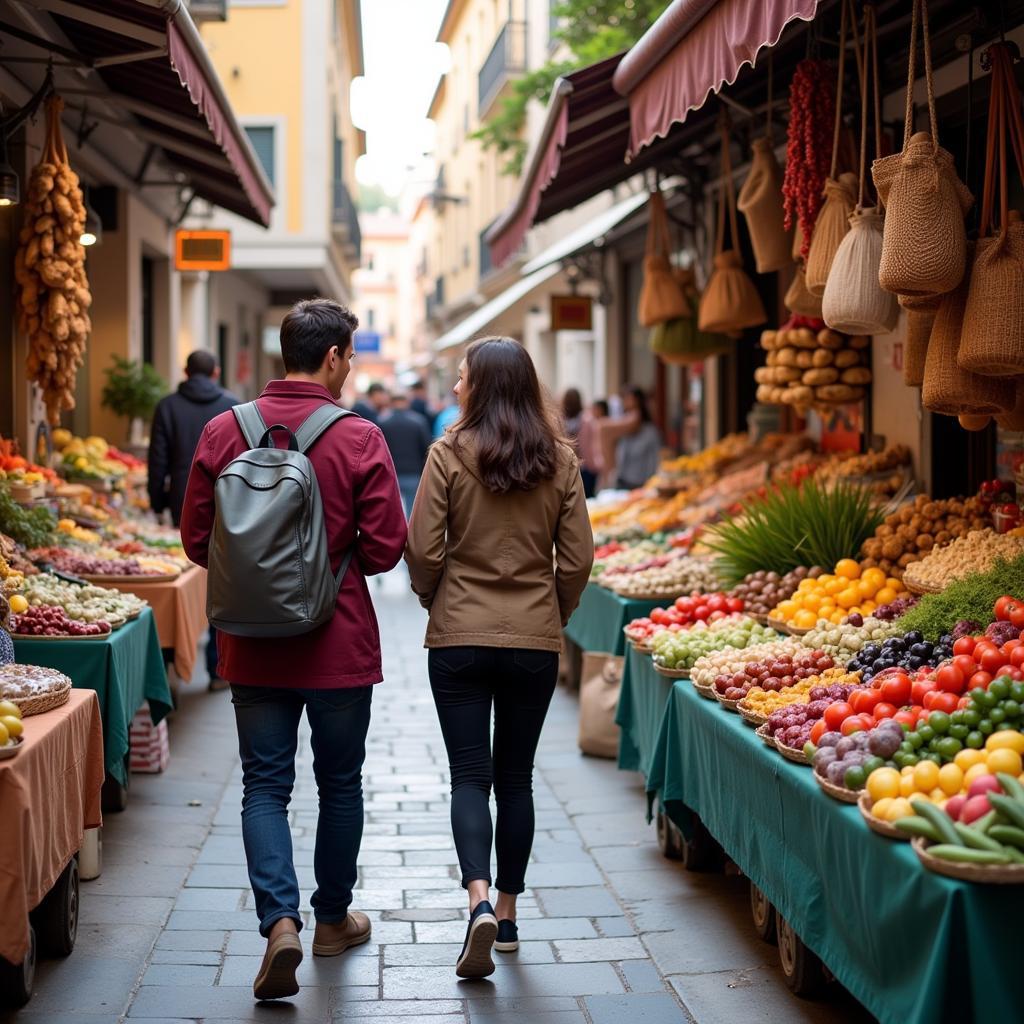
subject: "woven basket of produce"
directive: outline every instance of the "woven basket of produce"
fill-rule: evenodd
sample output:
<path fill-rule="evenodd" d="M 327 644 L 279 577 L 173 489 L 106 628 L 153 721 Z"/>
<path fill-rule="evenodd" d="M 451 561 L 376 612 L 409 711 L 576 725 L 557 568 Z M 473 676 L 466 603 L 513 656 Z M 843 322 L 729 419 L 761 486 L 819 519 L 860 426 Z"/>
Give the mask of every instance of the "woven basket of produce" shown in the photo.
<path fill-rule="evenodd" d="M 752 710 L 748 707 L 744 706 L 744 701 L 742 699 L 737 703 L 736 710 L 744 720 L 749 724 L 757 726 L 761 726 L 767 724 L 767 716 Z"/>
<path fill-rule="evenodd" d="M 788 746 L 776 740 L 776 748 L 781 755 L 788 760 L 795 763 L 810 766 L 811 762 L 801 749 Z"/>
<path fill-rule="evenodd" d="M 700 684 L 690 679 L 691 683 L 698 694 L 705 699 L 710 700 L 714 700 L 715 698 L 714 686 L 704 684 Z"/>
<path fill-rule="evenodd" d="M 72 686 L 70 679 L 58 671 L 44 667 L 17 663 L 11 663 L 0 667 L 0 699 L 8 700 L 17 705 L 21 711 L 23 717 L 44 713 L 68 702 Z"/>
<path fill-rule="evenodd" d="M 672 669 L 661 666 L 655 660 L 654 665 L 655 671 L 666 678 L 677 679 L 690 679 L 690 669 Z"/>
<path fill-rule="evenodd" d="M 927 869 L 950 878 L 985 884 L 1024 884 L 1024 864 L 983 864 L 948 860 L 928 853 L 929 842 L 920 836 L 912 839 L 912 847 L 919 860 Z M 978 854 L 984 851 L 973 851 Z"/>
<path fill-rule="evenodd" d="M 902 832 L 889 822 L 872 814 L 871 809 L 873 802 L 870 796 L 866 791 L 862 791 L 858 800 L 858 807 L 863 819 L 869 828 L 880 835 L 897 840 L 907 841 L 911 838 L 909 834 Z"/>
<path fill-rule="evenodd" d="M 904 573 L 903 582 L 906 589 L 912 594 L 921 595 L 940 593 L 945 588 L 937 585 L 933 586 L 914 580 L 912 576 L 908 573 Z"/>
<path fill-rule="evenodd" d="M 769 616 L 766 619 L 765 624 L 778 631 L 785 634 L 790 634 L 790 628 L 786 622 L 780 619 L 776 619 Z"/>
<path fill-rule="evenodd" d="M 715 697 L 722 706 L 731 711 L 736 711 L 737 706 L 741 698 L 733 699 L 729 699 L 725 697 L 715 689 L 713 691 Z"/>
<path fill-rule="evenodd" d="M 827 795 L 841 802 L 852 804 L 858 803 L 859 799 L 859 791 L 855 791 L 843 786 L 832 783 L 815 771 L 814 776 L 819 785 Z"/>
<path fill-rule="evenodd" d="M 777 749 L 777 745 L 773 735 L 768 729 L 767 722 L 758 727 L 755 734 L 768 746 L 774 749 Z"/>

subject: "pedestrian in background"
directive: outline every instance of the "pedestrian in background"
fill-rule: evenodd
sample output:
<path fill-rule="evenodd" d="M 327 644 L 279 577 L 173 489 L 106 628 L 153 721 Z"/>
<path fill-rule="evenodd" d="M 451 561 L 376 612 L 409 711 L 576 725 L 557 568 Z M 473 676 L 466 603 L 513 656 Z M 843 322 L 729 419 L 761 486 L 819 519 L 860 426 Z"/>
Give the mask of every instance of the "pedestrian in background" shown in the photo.
<path fill-rule="evenodd" d="M 300 893 L 294 865 L 288 807 L 294 783 L 299 723 L 306 710 L 320 804 L 313 865 L 317 888 L 310 899 L 316 922 L 313 955 L 334 956 L 369 939 L 372 925 L 365 914 L 350 911 L 363 827 L 362 773 L 373 685 L 382 681 L 380 634 L 364 577 L 390 571 L 402 557 L 407 531 L 394 469 L 380 429 L 352 414 L 329 426 L 307 451 L 319 488 L 332 573 L 337 573 L 349 552 L 352 557 L 340 581 L 332 618 L 309 632 L 277 637 L 221 634 L 222 671 L 231 684 L 243 773 L 242 830 L 250 881 L 266 950 L 252 990 L 257 1000 L 284 998 L 299 992 L 295 972 L 302 959 Z M 335 301 L 320 299 L 299 302 L 285 317 L 281 327 L 281 350 L 287 378 L 270 382 L 255 402 L 264 423 L 295 431 L 317 410 L 337 403 L 350 369 L 356 317 Z M 206 427 L 189 477 L 181 537 L 191 560 L 207 567 L 216 515 L 215 484 L 226 466 L 250 448 L 233 414 L 221 414 Z M 255 564 L 239 569 L 259 585 L 259 567 Z"/>
<path fill-rule="evenodd" d="M 562 402 L 562 412 L 565 436 L 572 444 L 575 451 L 579 456 L 579 437 L 583 420 L 583 405 L 581 395 L 577 388 L 569 388 L 564 392 Z"/>
<path fill-rule="evenodd" d="M 609 408 L 606 399 L 597 399 L 583 414 L 579 435 L 578 450 L 581 462 L 581 475 L 583 482 L 585 496 L 589 498 L 595 496 L 604 467 L 600 432 L 602 422 L 609 417 Z"/>
<path fill-rule="evenodd" d="M 423 416 L 432 433 L 436 417 L 436 413 L 429 400 L 425 383 L 421 380 L 417 379 L 410 385 L 409 390 L 410 399 L 409 404 L 411 409 Z"/>
<path fill-rule="evenodd" d="M 219 385 L 220 369 L 216 358 L 210 351 L 198 350 L 188 355 L 185 368 L 186 380 L 181 383 L 176 392 L 161 399 L 154 412 L 148 457 L 148 485 L 151 509 L 158 514 L 169 508 L 175 528 L 180 525 L 188 478 L 198 442 L 206 426 L 212 419 L 238 404 L 238 399 Z M 224 689 L 227 685 L 218 673 L 218 651 L 216 630 L 210 626 L 206 649 L 206 665 L 209 679 L 208 688 L 212 692 Z"/>
<path fill-rule="evenodd" d="M 646 393 L 641 388 L 625 388 L 622 393 L 623 415 L 621 426 L 623 430 L 616 444 L 616 458 L 617 488 L 624 490 L 631 490 L 642 487 L 658 471 L 662 442 L 661 435 L 650 414 Z"/>
<path fill-rule="evenodd" d="M 394 463 L 406 516 L 410 516 L 432 439 L 426 419 L 411 408 L 408 396 L 400 392 L 392 394 L 389 411 L 382 416 L 379 424 Z"/>
<path fill-rule="evenodd" d="M 365 397 L 357 399 L 351 410 L 363 418 L 377 425 L 381 416 L 387 409 L 391 398 L 385 387 L 378 382 L 374 382 L 368 387 Z"/>
<path fill-rule="evenodd" d="M 449 397 L 445 406 L 438 414 L 435 418 L 433 430 L 433 438 L 436 440 L 443 437 L 448 427 L 455 423 L 459 415 L 459 404 L 454 394 Z"/>
<path fill-rule="evenodd" d="M 548 408 L 529 353 L 513 339 L 490 337 L 470 344 L 456 386 L 461 412 L 454 426 L 432 447 L 411 520 L 407 559 L 413 589 L 430 613 L 426 637 L 430 682 L 448 755 L 452 786 L 451 821 L 470 913 L 465 941 L 455 967 L 458 977 L 479 978 L 494 972 L 491 949 L 509 953 L 517 949 L 516 901 L 523 891 L 534 831 L 532 777 L 535 752 L 557 679 L 561 634 L 588 581 L 593 559 L 593 540 L 576 456 L 563 438 L 557 410 Z M 490 903 L 492 827 L 488 798 L 493 785 L 497 806 L 497 903 Z M 491 739 L 492 708 L 494 716 L 493 753 Z"/>

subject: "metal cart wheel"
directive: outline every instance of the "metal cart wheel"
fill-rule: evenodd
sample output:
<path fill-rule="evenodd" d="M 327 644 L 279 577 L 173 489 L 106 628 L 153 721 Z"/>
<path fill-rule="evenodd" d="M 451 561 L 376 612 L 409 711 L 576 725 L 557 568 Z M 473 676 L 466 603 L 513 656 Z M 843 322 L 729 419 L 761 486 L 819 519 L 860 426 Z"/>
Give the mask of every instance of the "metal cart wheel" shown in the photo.
<path fill-rule="evenodd" d="M 803 942 L 784 918 L 777 913 L 776 926 L 780 963 L 787 986 L 798 996 L 810 997 L 819 993 L 824 984 L 824 974 L 821 961 Z"/>
<path fill-rule="evenodd" d="M 76 942 L 79 918 L 80 878 L 77 857 L 73 857 L 52 889 L 32 915 L 38 938 L 39 947 L 44 955 L 67 957 L 73 950 Z"/>
<path fill-rule="evenodd" d="M 719 868 L 723 862 L 723 850 L 698 817 L 694 813 L 690 838 L 684 838 L 682 844 L 682 864 L 688 871 L 701 872 L 715 870 Z"/>
<path fill-rule="evenodd" d="M 672 860 L 682 860 L 683 839 L 678 829 L 661 808 L 657 813 L 656 822 L 657 839 L 659 847 L 666 858 Z"/>
<path fill-rule="evenodd" d="M 765 895 L 754 883 L 750 881 L 750 904 L 751 914 L 755 930 L 759 937 L 765 942 L 772 943 L 776 942 L 776 911 Z"/>
<path fill-rule="evenodd" d="M 37 949 L 35 929 L 29 924 L 29 947 L 22 964 L 11 964 L 0 956 L 0 1003 L 15 1008 L 23 1007 L 31 998 L 34 982 L 36 965 Z"/>

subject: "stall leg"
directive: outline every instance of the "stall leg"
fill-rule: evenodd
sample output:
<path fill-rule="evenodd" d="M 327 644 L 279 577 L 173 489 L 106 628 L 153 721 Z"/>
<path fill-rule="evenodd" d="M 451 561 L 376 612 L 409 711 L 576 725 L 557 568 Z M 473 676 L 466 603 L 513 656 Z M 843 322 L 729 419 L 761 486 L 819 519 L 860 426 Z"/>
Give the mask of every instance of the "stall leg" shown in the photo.
<path fill-rule="evenodd" d="M 760 938 L 765 942 L 772 943 L 776 941 L 776 910 L 764 894 L 754 883 L 750 881 L 750 902 L 751 914 L 755 930 Z"/>
<path fill-rule="evenodd" d="M 15 965 L 0 957 L 0 1003 L 15 1008 L 20 1008 L 30 1001 L 34 985 L 37 951 L 35 930 L 30 923 L 29 930 L 29 949 L 23 962 Z"/>
<path fill-rule="evenodd" d="M 79 873 L 82 881 L 88 881 L 99 877 L 102 872 L 102 856 L 103 852 L 102 839 L 102 828 L 85 829 L 82 847 L 79 854 Z"/>
<path fill-rule="evenodd" d="M 657 842 L 664 856 L 671 860 L 680 860 L 682 856 L 683 839 L 679 830 L 662 809 L 658 809 L 656 821 Z"/>
<path fill-rule="evenodd" d="M 77 856 L 72 858 L 52 889 L 32 914 L 34 925 L 37 931 L 39 948 L 45 955 L 66 957 L 73 951 L 77 936 L 80 899 L 80 878 Z"/>
<path fill-rule="evenodd" d="M 825 977 L 821 961 L 803 942 L 784 918 L 776 914 L 776 925 L 780 963 L 787 986 L 798 996 L 810 997 L 818 994 L 824 985 Z"/>
<path fill-rule="evenodd" d="M 106 813 L 121 813 L 127 808 L 128 800 L 128 787 L 130 780 L 130 757 L 126 754 L 124 765 L 125 782 L 123 785 L 111 775 L 107 775 L 102 788 L 101 795 L 102 810 Z"/>
<path fill-rule="evenodd" d="M 716 870 L 720 869 L 724 861 L 724 854 L 721 847 L 704 825 L 696 814 L 694 813 L 689 838 L 683 838 L 681 859 L 685 868 L 690 871 L 699 872 Z"/>

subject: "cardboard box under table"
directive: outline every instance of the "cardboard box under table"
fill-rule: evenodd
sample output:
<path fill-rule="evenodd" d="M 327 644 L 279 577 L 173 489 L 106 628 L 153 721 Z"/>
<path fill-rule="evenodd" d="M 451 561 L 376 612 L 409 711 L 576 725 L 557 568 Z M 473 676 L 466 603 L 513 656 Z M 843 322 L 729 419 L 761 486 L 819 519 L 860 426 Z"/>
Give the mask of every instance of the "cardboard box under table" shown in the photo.
<path fill-rule="evenodd" d="M 0 761 L 0 808 L 4 809 L 0 839 L 0 956 L 15 964 L 21 964 L 29 948 L 29 914 L 46 896 L 76 852 L 81 849 L 84 830 L 101 826 L 100 793 L 104 777 L 102 733 L 97 695 L 91 690 L 72 690 L 67 703 L 50 711 L 24 718 L 24 741 L 16 756 Z"/>

